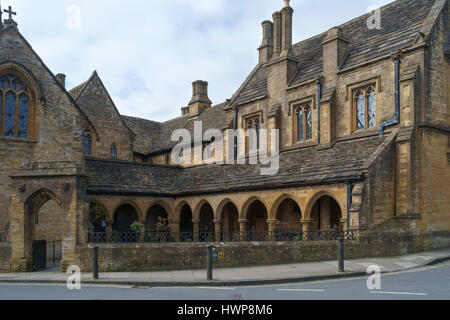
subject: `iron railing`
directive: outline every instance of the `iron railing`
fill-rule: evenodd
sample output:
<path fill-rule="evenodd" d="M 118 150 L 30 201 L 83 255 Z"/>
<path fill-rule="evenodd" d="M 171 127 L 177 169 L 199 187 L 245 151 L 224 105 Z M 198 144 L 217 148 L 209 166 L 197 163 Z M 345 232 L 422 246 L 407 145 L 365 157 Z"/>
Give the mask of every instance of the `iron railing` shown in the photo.
<path fill-rule="evenodd" d="M 8 233 L 6 232 L 0 232 L 0 243 L 7 243 L 8 241 Z"/>
<path fill-rule="evenodd" d="M 182 242 L 186 243 L 195 242 L 262 242 L 269 241 L 284 242 L 307 241 L 334 241 L 341 237 L 347 240 L 356 240 L 356 231 L 327 230 L 327 231 L 294 232 L 280 231 L 263 231 L 223 232 L 219 233 L 211 232 L 153 232 L 138 233 L 126 232 L 114 232 L 109 234 L 105 232 L 94 232 L 88 234 L 88 243 L 159 243 Z"/>

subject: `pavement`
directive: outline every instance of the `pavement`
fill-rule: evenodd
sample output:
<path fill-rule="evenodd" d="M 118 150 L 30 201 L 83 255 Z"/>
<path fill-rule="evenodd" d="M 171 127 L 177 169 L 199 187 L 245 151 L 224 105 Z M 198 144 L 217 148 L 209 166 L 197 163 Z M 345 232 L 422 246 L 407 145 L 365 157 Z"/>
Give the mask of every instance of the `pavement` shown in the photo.
<path fill-rule="evenodd" d="M 214 281 L 206 281 L 206 270 L 193 270 L 146 272 L 100 272 L 99 279 L 94 281 L 92 273 L 81 273 L 81 282 L 85 284 L 99 284 L 128 285 L 140 287 L 212 286 L 242 286 L 275 284 L 303 282 L 352 277 L 359 277 L 367 274 L 367 268 L 372 265 L 378 265 L 383 273 L 389 273 L 419 268 L 450 260 L 450 248 L 446 248 L 403 256 L 345 260 L 345 272 L 338 272 L 338 261 L 330 261 L 279 265 L 214 269 L 213 274 Z M 69 275 L 55 270 L 48 270 L 39 272 L 21 273 L 0 273 L 0 283 L 41 283 L 45 284 L 60 283 L 66 283 Z"/>

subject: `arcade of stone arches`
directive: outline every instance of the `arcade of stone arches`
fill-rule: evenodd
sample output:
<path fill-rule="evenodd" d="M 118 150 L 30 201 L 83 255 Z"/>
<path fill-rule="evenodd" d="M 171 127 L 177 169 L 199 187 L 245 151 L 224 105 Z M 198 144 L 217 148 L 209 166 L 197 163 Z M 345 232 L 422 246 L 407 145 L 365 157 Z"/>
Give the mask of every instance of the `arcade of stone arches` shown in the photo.
<path fill-rule="evenodd" d="M 162 221 L 166 226 L 166 231 L 177 233 L 191 232 L 196 233 L 209 232 L 214 233 L 225 232 L 252 231 L 256 232 L 267 231 L 301 232 L 310 231 L 342 230 L 346 228 L 347 221 L 342 214 L 346 209 L 331 192 L 319 191 L 305 202 L 289 194 L 283 194 L 277 197 L 275 201 L 270 202 L 261 197 L 254 195 L 243 200 L 237 201 L 230 196 L 220 200 L 204 198 L 188 199 L 182 199 L 174 201 L 163 199 L 155 199 L 147 202 L 143 202 L 135 199 L 116 199 L 97 197 L 91 198 L 90 211 L 96 211 L 95 215 L 91 215 L 89 231 L 94 232 L 132 232 L 130 226 L 135 222 L 140 222 L 142 232 L 154 232 L 160 230 Z"/>

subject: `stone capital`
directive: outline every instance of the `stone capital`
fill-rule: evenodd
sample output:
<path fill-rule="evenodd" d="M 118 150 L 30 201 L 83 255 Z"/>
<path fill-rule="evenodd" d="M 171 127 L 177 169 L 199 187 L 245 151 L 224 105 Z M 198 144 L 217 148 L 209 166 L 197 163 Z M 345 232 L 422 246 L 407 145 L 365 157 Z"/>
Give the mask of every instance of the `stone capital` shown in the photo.
<path fill-rule="evenodd" d="M 313 223 L 313 219 L 302 219 L 299 221 L 303 224 L 311 224 Z"/>
<path fill-rule="evenodd" d="M 220 224 L 224 221 L 221 219 L 216 219 L 212 221 L 214 222 L 212 223 L 216 224 Z"/>

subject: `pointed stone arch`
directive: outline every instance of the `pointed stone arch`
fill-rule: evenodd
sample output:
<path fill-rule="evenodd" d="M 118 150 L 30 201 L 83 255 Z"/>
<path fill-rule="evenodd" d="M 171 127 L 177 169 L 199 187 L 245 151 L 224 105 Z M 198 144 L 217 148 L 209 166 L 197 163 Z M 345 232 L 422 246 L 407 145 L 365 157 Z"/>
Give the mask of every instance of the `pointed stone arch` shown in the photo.
<path fill-rule="evenodd" d="M 271 210 L 270 215 L 270 220 L 277 225 L 273 227 L 273 231 L 274 230 L 293 232 L 297 232 L 301 231 L 301 226 L 302 212 L 300 206 L 293 196 L 286 194 L 282 194 L 274 203 Z"/>
<path fill-rule="evenodd" d="M 246 200 L 242 206 L 240 213 L 240 219 L 248 219 L 247 214 L 248 209 L 251 204 L 256 201 L 258 201 L 262 203 L 266 209 L 267 211 L 267 205 L 262 199 L 257 196 L 253 196 Z"/>
<path fill-rule="evenodd" d="M 306 208 L 305 216 L 304 220 L 312 224 L 307 228 L 310 230 L 329 230 L 334 227 L 339 228 L 341 227 L 342 212 L 342 207 L 337 198 L 334 194 L 328 191 L 323 190 L 318 192 L 310 199 Z"/>

